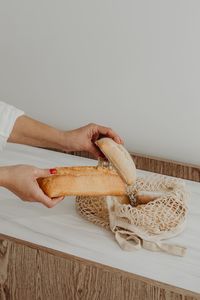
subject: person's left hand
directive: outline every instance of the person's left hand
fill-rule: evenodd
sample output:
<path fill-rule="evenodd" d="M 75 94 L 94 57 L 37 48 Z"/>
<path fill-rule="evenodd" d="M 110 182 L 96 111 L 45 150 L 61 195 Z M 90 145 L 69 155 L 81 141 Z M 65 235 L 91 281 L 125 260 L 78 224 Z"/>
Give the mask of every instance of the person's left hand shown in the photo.
<path fill-rule="evenodd" d="M 64 132 L 64 144 L 63 150 L 68 152 L 73 151 L 86 151 L 92 154 L 95 158 L 102 157 L 103 155 L 99 149 L 95 144 L 94 142 L 103 136 L 111 138 L 116 142 L 120 144 L 123 144 L 123 140 L 121 139 L 117 133 L 116 133 L 110 128 L 95 124 L 91 123 L 83 127 L 70 131 L 68 131 Z"/>
<path fill-rule="evenodd" d="M 12 166 L 3 167 L 3 173 L 2 186 L 6 188 L 19 197 L 23 201 L 35 202 L 39 202 L 48 207 L 49 208 L 53 207 L 65 198 L 63 197 L 59 197 L 51 199 L 46 195 L 44 193 L 41 189 L 37 181 L 37 178 L 51 176 L 51 174 L 55 174 L 55 169 L 49 169 L 51 170 L 36 168 L 38 167 L 27 165 L 10 165 Z"/>

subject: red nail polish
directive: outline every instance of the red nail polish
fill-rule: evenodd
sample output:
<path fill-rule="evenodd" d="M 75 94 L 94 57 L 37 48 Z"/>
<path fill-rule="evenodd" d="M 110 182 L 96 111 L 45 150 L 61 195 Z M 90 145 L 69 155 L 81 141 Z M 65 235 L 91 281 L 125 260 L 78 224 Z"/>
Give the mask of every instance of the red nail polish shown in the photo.
<path fill-rule="evenodd" d="M 50 174 L 56 174 L 57 172 L 58 171 L 54 168 L 50 168 L 52 169 L 49 169 Z"/>

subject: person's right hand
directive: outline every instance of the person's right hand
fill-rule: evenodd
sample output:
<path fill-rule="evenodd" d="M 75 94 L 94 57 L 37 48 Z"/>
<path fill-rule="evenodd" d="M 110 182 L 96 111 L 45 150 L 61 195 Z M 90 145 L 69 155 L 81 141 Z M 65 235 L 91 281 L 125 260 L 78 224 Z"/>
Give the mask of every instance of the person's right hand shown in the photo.
<path fill-rule="evenodd" d="M 39 202 L 50 208 L 54 206 L 58 203 L 63 200 L 64 197 L 60 197 L 52 199 L 45 195 L 39 186 L 36 178 L 51 176 L 50 171 L 45 169 L 40 169 L 36 167 L 28 165 L 15 165 L 13 166 L 3 167 L 4 170 L 2 186 L 6 188 L 12 192 L 16 195 L 22 200 L 32 202 Z"/>

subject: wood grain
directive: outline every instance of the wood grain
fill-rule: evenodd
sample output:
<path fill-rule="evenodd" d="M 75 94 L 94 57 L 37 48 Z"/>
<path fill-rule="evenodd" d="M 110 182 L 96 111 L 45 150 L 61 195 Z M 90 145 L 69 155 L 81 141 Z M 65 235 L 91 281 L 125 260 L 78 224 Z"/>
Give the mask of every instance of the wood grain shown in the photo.
<path fill-rule="evenodd" d="M 10 244 L 7 240 L 3 239 L 1 239 L 0 242 L 0 298 L 1 300 L 5 300 L 7 299 L 6 297 L 5 284 L 7 279 L 8 273 L 9 251 L 10 253 Z"/>
<path fill-rule="evenodd" d="M 8 299 L 11 300 L 44 300 L 69 300 L 108 300 L 177 300 L 200 300 L 200 295 L 165 284 L 132 274 L 113 268 L 67 254 L 6 236 L 0 235 L 1 243 L 4 243 L 4 250 L 2 256 L 5 261 L 0 260 L 0 267 L 3 280 L 0 284 L 1 289 L 0 300 Z M 5 264 L 7 266 L 2 268 Z"/>

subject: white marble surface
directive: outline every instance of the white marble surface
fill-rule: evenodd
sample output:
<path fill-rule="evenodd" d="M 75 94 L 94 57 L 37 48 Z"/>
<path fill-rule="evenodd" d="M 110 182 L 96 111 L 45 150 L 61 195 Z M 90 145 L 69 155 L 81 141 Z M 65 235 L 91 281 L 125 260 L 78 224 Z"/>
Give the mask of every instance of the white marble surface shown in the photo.
<path fill-rule="evenodd" d="M 200 184 L 186 180 L 187 187 L 191 194 L 189 205 L 189 213 L 187 226 L 185 231 L 179 236 L 171 240 L 189 248 L 185 257 L 178 257 L 162 253 L 148 251 L 143 249 L 135 252 L 126 252 L 121 250 L 115 241 L 112 233 L 105 230 L 84 220 L 76 213 L 74 205 L 74 197 L 69 197 L 52 209 L 48 209 L 39 204 L 22 202 L 13 194 L 2 188 L 0 190 L 0 197 L 1 201 L 0 210 L 0 233 L 8 235 L 77 256 L 140 275 L 195 292 L 200 293 Z M 51 167 L 65 165 L 91 165 L 96 163 L 94 161 L 82 158 L 78 158 L 73 156 L 31 147 L 13 144 L 8 144 L 5 150 L 0 153 L 0 165 L 16 164 L 21 163 L 33 164 L 39 167 Z"/>

